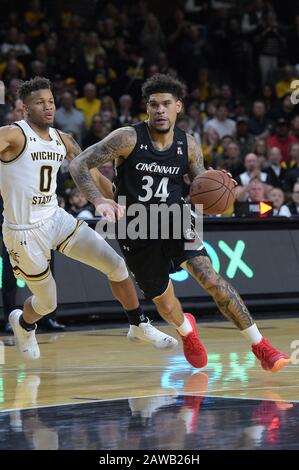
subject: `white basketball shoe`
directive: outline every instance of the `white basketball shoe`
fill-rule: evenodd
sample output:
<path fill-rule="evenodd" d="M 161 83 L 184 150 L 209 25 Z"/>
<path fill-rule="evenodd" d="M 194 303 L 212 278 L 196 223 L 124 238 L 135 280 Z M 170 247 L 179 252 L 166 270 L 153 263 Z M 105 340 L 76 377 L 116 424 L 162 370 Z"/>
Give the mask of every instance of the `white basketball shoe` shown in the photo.
<path fill-rule="evenodd" d="M 149 320 L 149 321 L 140 323 L 139 326 L 131 325 L 127 334 L 128 339 L 132 341 L 142 341 L 147 342 L 153 344 L 156 348 L 161 349 L 173 349 L 178 345 L 178 341 L 174 338 L 162 332 L 153 326 Z"/>
<path fill-rule="evenodd" d="M 35 360 L 40 357 L 40 352 L 38 344 L 35 335 L 35 329 L 31 331 L 27 331 L 20 326 L 19 319 L 22 314 L 22 310 L 16 309 L 10 313 L 9 318 L 9 322 L 13 330 L 15 338 L 17 348 L 24 359 Z"/>

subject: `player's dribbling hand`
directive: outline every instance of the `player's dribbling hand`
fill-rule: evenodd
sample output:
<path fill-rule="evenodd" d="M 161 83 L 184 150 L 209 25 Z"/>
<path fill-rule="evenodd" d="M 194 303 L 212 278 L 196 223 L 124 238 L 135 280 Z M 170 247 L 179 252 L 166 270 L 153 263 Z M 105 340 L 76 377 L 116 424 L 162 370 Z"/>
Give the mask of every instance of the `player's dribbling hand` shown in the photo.
<path fill-rule="evenodd" d="M 232 180 L 234 182 L 235 186 L 239 186 L 238 185 L 237 181 L 234 180 L 231 173 L 225 170 L 226 169 L 222 169 L 217 171 L 220 171 L 227 174 Z M 209 170 L 213 170 L 213 168 L 211 167 L 209 167 Z"/>
<path fill-rule="evenodd" d="M 102 199 L 100 203 L 96 205 L 96 213 L 97 213 L 103 217 L 109 222 L 116 222 L 116 220 L 118 220 L 123 216 L 125 211 L 125 207 L 118 204 L 114 201 L 110 199 L 102 198 Z"/>

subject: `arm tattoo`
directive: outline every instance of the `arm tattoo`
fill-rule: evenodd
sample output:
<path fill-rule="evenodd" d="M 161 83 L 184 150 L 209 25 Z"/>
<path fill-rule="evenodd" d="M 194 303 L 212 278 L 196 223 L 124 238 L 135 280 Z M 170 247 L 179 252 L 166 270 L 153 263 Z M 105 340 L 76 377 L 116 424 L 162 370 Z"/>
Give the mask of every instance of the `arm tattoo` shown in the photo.
<path fill-rule="evenodd" d="M 204 256 L 198 256 L 187 261 L 186 266 L 190 273 L 198 282 L 213 298 L 215 302 L 224 316 L 235 324 L 241 331 L 253 325 L 254 321 L 251 316 L 245 304 L 235 289 L 229 283 L 216 273 L 208 257 Z"/>
<path fill-rule="evenodd" d="M 101 141 L 86 149 L 71 162 L 70 167 L 70 172 L 77 186 L 87 199 L 95 205 L 100 202 L 101 194 L 90 174 L 90 169 L 98 167 L 107 162 L 112 161 L 118 157 L 124 156 L 125 157 L 129 155 L 135 146 L 137 138 L 135 129 L 131 127 L 125 127 L 116 130 L 110 134 Z"/>
<path fill-rule="evenodd" d="M 188 134 L 187 133 L 188 153 L 188 160 L 189 164 L 188 173 L 191 182 L 193 181 L 195 177 L 205 172 L 203 155 L 202 153 L 201 146 L 195 141 L 194 137 Z"/>

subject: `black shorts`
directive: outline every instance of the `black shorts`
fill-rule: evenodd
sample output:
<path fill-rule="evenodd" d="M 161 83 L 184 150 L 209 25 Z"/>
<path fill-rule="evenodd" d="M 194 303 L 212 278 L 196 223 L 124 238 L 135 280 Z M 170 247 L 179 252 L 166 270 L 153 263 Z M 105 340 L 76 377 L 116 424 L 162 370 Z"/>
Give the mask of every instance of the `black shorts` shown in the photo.
<path fill-rule="evenodd" d="M 179 271 L 181 263 L 197 256 L 208 256 L 204 247 L 196 250 L 185 250 L 184 245 L 185 241 L 179 240 L 118 240 L 124 258 L 138 285 L 147 299 L 152 299 L 162 294 L 167 288 L 169 281 L 169 274 Z"/>

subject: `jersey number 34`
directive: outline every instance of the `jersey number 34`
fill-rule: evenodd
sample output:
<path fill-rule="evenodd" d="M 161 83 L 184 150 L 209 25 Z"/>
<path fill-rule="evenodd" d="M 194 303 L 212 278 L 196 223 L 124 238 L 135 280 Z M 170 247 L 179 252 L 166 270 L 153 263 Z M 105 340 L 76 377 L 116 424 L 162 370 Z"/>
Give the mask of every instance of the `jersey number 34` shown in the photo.
<path fill-rule="evenodd" d="M 167 198 L 169 195 L 167 187 L 168 185 L 169 178 L 164 176 L 161 180 L 155 193 L 153 195 L 152 185 L 153 187 L 154 179 L 150 176 L 143 176 L 142 181 L 145 181 L 142 187 L 142 189 L 147 193 L 143 196 L 138 196 L 138 200 L 142 202 L 146 202 L 150 200 L 152 197 L 159 198 L 160 198 L 160 202 L 166 202 Z"/>

